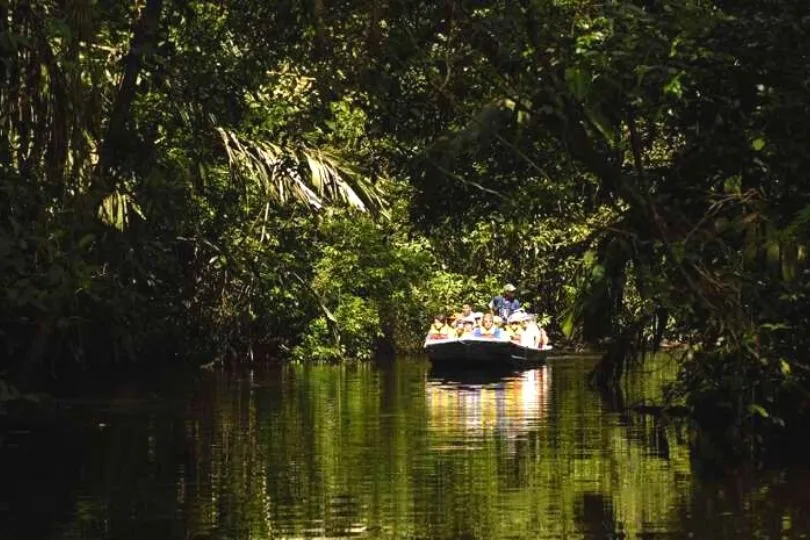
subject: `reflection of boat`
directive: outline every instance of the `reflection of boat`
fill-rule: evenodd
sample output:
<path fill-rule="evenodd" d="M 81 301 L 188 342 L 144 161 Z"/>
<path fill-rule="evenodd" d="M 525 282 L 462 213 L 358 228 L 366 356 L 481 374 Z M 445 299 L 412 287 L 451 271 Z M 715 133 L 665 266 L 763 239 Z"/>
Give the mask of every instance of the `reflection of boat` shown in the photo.
<path fill-rule="evenodd" d="M 547 416 L 549 407 L 551 374 L 548 365 L 539 368 L 513 374 L 493 384 L 476 385 L 468 382 L 428 381 L 426 387 L 429 415 L 429 429 L 441 438 L 436 443 L 444 445 L 451 439 L 482 436 L 488 433 L 498 433 L 511 439 L 522 436 L 539 424 Z M 447 448 L 456 448 L 452 445 Z"/>
<path fill-rule="evenodd" d="M 428 377 L 433 381 L 440 381 L 463 384 L 492 384 L 500 382 L 509 377 L 519 376 L 520 369 L 515 367 L 508 362 L 501 365 L 484 365 L 483 367 L 474 365 L 465 365 L 461 362 L 438 362 L 432 364 Z"/>
<path fill-rule="evenodd" d="M 443 339 L 426 341 L 424 347 L 428 356 L 433 364 L 468 366 L 473 365 L 481 367 L 501 367 L 505 366 L 524 367 L 543 363 L 547 357 L 552 347 L 548 346 L 542 349 L 527 347 L 508 341 L 471 337 L 459 339 Z"/>

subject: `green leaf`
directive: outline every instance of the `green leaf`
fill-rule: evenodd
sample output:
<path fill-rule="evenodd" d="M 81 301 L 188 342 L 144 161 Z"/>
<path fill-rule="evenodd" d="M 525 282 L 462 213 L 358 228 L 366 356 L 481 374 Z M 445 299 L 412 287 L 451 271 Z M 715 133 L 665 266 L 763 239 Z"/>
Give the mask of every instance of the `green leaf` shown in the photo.
<path fill-rule="evenodd" d="M 95 235 L 91 234 L 86 234 L 79 240 L 78 245 L 79 249 L 84 249 L 90 246 L 95 240 Z"/>
<path fill-rule="evenodd" d="M 569 90 L 578 101 L 584 101 L 590 89 L 590 76 L 586 70 L 579 68 L 567 68 L 565 71 L 565 80 Z"/>
<path fill-rule="evenodd" d="M 748 411 L 753 414 L 760 416 L 764 418 L 769 418 L 770 415 L 766 409 L 760 405 L 756 404 L 752 404 L 748 406 Z"/>
<path fill-rule="evenodd" d="M 724 180 L 723 187 L 724 191 L 729 194 L 739 194 L 741 190 L 741 178 L 739 175 L 735 175 Z"/>
<path fill-rule="evenodd" d="M 572 310 L 566 317 L 561 326 L 562 331 L 564 335 L 568 338 L 570 338 L 573 332 L 574 326 L 574 315 Z"/>
<path fill-rule="evenodd" d="M 681 80 L 683 73 L 681 72 L 674 76 L 663 88 L 664 93 L 667 94 L 673 95 L 679 98 L 683 96 L 683 90 Z"/>
<path fill-rule="evenodd" d="M 685 256 L 685 247 L 683 243 L 679 242 L 672 244 L 671 248 L 673 256 L 675 260 L 678 264 L 682 264 Z"/>
<path fill-rule="evenodd" d="M 755 151 L 759 152 L 760 151 L 766 146 L 766 141 L 762 138 L 758 138 L 753 140 L 751 144 L 751 148 Z"/>

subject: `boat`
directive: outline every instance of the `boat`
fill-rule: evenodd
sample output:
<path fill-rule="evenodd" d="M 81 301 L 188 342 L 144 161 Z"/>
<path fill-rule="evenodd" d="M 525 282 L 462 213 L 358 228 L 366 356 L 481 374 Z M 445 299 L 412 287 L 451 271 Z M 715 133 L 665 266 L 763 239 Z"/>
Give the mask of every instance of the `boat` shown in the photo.
<path fill-rule="evenodd" d="M 457 339 L 439 339 L 427 340 L 424 345 L 424 349 L 433 365 L 452 366 L 468 366 L 502 368 L 507 367 L 527 367 L 544 363 L 550 352 L 553 348 L 549 344 L 542 348 L 527 347 L 510 341 L 476 337 L 466 337 Z"/>

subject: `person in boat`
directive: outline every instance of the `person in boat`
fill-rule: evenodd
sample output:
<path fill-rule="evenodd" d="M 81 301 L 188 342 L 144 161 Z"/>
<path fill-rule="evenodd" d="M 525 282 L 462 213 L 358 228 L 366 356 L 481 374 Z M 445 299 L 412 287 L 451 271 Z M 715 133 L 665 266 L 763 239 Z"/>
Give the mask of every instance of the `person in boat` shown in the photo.
<path fill-rule="evenodd" d="M 471 304 L 467 303 L 466 303 L 462 305 L 461 312 L 461 316 L 462 318 L 471 316 L 473 312 L 472 313 L 472 308 Z"/>
<path fill-rule="evenodd" d="M 521 321 L 522 330 L 520 344 L 523 346 L 535 348 L 542 348 L 546 346 L 548 342 L 548 338 L 544 330 L 537 324 L 535 316 L 527 314 L 524 314 Z"/>
<path fill-rule="evenodd" d="M 489 305 L 490 312 L 494 315 L 498 315 L 507 321 L 514 312 L 520 309 L 520 303 L 515 297 L 515 293 L 516 289 L 514 285 L 510 284 L 505 284 L 502 295 L 495 296 L 490 302 Z"/>
<path fill-rule="evenodd" d="M 545 330 L 537 321 L 537 317 L 535 315 L 532 320 L 537 327 L 539 331 L 540 336 L 538 342 L 538 347 L 542 349 L 542 348 L 546 347 L 549 343 L 549 339 L 547 334 Z"/>
<path fill-rule="evenodd" d="M 538 326 L 540 333 L 539 348 L 544 348 L 549 345 L 549 339 L 547 334 L 545 330 L 542 326 L 538 325 Z"/>
<path fill-rule="evenodd" d="M 463 322 L 465 318 L 469 317 L 473 314 L 471 304 L 467 303 L 463 303 L 460 311 L 453 314 L 452 316 L 454 320 L 454 325 L 463 327 Z"/>
<path fill-rule="evenodd" d="M 518 310 L 510 316 L 507 322 L 507 331 L 511 341 L 519 344 L 521 341 L 522 330 L 523 331 L 521 322 L 525 314 L 522 310 Z"/>
<path fill-rule="evenodd" d="M 462 332 L 460 336 L 461 338 L 472 337 L 474 336 L 475 326 L 475 321 L 474 317 L 470 316 L 462 320 L 463 323 Z"/>
<path fill-rule="evenodd" d="M 428 340 L 442 339 L 446 339 L 454 337 L 453 329 L 446 324 L 446 317 L 442 314 L 437 314 L 433 319 L 433 321 L 429 329 L 427 337 Z"/>
<path fill-rule="evenodd" d="M 474 337 L 479 337 L 497 339 L 505 339 L 507 338 L 501 329 L 494 325 L 494 318 L 492 314 L 488 313 L 483 315 L 481 326 L 476 329 L 474 333 Z"/>

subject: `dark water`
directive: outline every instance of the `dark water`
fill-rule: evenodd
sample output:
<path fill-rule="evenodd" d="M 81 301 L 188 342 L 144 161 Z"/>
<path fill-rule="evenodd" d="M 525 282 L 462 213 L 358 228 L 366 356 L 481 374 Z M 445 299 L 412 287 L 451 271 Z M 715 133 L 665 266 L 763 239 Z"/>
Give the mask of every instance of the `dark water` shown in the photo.
<path fill-rule="evenodd" d="M 810 474 L 806 471 L 750 471 L 718 480 L 701 479 L 688 453 L 688 434 L 672 426 L 663 429 L 647 418 L 614 413 L 616 404 L 587 389 L 584 380 L 592 360 L 580 357 L 554 359 L 544 368 L 489 380 L 448 374 L 437 377 L 425 361 L 403 360 L 387 366 L 289 367 L 260 375 L 229 376 L 209 373 L 169 393 L 128 395 L 124 392 L 111 402 L 65 402 L 58 405 L 58 424 L 5 434 L 0 446 L 0 538 L 336 538 L 803 538 L 810 535 Z M 661 359 L 629 382 L 625 399 L 655 398 L 660 383 L 673 375 L 673 363 Z"/>

